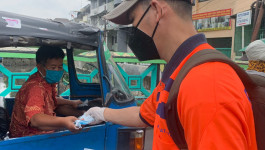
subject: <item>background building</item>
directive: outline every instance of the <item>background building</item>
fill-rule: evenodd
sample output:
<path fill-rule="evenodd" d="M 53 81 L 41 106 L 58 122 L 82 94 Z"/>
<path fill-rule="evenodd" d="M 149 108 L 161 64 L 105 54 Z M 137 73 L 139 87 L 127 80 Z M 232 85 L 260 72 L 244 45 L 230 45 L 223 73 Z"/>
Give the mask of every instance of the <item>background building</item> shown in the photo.
<path fill-rule="evenodd" d="M 209 43 L 213 46 L 227 55 L 233 59 L 241 57 L 242 52 L 238 51 L 250 43 L 253 30 L 253 26 L 252 24 L 254 16 L 255 8 L 255 0 L 194 0 L 193 13 L 193 19 L 194 25 L 198 31 L 205 34 Z M 105 40 L 110 50 L 121 52 L 131 52 L 127 45 L 128 41 L 128 30 L 131 26 L 123 26 L 117 25 L 103 19 L 101 18 L 108 12 L 109 12 L 117 6 L 123 1 L 121 0 L 89 0 L 91 4 L 86 6 L 78 12 L 77 16 L 74 20 L 88 23 L 98 27 L 105 32 Z M 252 10 L 252 20 L 251 24 L 243 27 L 242 26 L 236 27 L 236 15 L 247 10 Z M 260 31 L 258 35 L 258 39 L 263 38 L 264 36 L 264 22 L 262 22 Z M 242 34 L 242 30 L 244 27 L 244 34 Z"/>
<path fill-rule="evenodd" d="M 251 10 L 251 6 L 253 6 L 254 0 L 200 0 L 196 0 L 193 9 L 193 15 L 194 19 L 200 19 L 196 20 L 197 25 L 195 25 L 199 31 L 203 27 L 207 29 L 200 31 L 205 34 L 209 43 L 216 48 L 231 48 L 231 58 L 235 58 L 236 56 L 240 56 L 243 54 L 239 50 L 246 46 L 250 43 L 253 27 L 252 25 L 244 26 L 244 33 L 242 37 L 242 27 L 236 27 L 236 14 L 249 10 Z M 230 50 L 228 49 L 222 49 L 225 50 Z M 242 42 L 242 38 L 243 40 L 245 42 Z M 254 14 L 252 11 L 252 15 Z M 253 16 L 252 19 L 253 21 Z"/>
<path fill-rule="evenodd" d="M 85 23 L 91 24 L 90 13 L 91 12 L 90 9 L 91 7 L 89 3 L 88 5 L 87 5 L 80 10 L 78 11 L 74 11 L 70 12 L 71 17 L 74 22 Z"/>
<path fill-rule="evenodd" d="M 127 45 L 127 41 L 128 37 L 127 33 L 127 26 L 120 26 L 112 23 L 108 21 L 102 19 L 102 15 L 103 16 L 108 12 L 109 12 L 117 6 L 123 1 L 121 0 L 90 0 L 91 4 L 91 12 L 90 14 L 91 24 L 98 27 L 102 30 L 105 31 L 105 40 L 109 49 L 113 51 L 124 52 L 130 52 L 130 51 Z"/>

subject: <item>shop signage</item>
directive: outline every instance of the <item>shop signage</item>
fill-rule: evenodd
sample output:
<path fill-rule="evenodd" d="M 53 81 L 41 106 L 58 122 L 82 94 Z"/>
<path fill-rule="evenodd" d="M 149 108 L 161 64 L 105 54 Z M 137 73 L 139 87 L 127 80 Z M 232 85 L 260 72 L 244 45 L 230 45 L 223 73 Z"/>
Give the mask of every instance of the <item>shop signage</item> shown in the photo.
<path fill-rule="evenodd" d="M 242 12 L 237 14 L 236 23 L 236 25 L 237 27 L 249 25 L 251 24 L 251 11 L 250 10 L 248 11 Z"/>
<path fill-rule="evenodd" d="M 195 28 L 200 32 L 207 31 L 224 30 L 230 30 L 231 28 L 231 21 L 230 17 L 232 13 L 232 9 L 225 9 L 223 10 L 219 10 L 210 12 L 195 14 L 192 17 Z"/>

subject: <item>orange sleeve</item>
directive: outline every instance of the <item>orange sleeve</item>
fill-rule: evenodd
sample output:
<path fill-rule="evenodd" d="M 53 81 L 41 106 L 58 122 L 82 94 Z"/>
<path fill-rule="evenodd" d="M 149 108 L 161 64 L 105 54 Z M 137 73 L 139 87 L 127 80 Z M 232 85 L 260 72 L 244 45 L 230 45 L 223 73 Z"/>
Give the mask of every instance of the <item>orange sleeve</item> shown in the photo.
<path fill-rule="evenodd" d="M 249 149 L 253 150 L 257 149 L 256 144 L 254 122 L 251 105 L 246 95 L 244 87 L 238 76 L 232 68 L 225 64 L 217 62 L 210 63 L 207 63 L 196 67 L 191 70 L 182 83 L 178 97 L 178 109 L 181 123 L 182 123 L 185 133 L 185 137 L 190 150 L 198 149 L 211 150 L 213 149 L 218 150 L 218 149 L 222 150 Z"/>
<path fill-rule="evenodd" d="M 27 98 L 27 103 L 24 111 L 26 116 L 26 120 L 27 124 L 31 121 L 30 120 L 35 114 L 44 113 L 44 96 L 43 91 L 40 87 L 36 86 L 33 87 L 29 88 L 26 91 L 25 95 L 24 95 L 26 100 Z"/>
<path fill-rule="evenodd" d="M 159 96 L 159 91 L 160 93 L 161 89 L 159 86 L 161 84 L 158 84 L 158 85 L 154 90 L 151 95 L 147 98 L 141 106 L 140 109 L 140 113 L 139 115 L 142 121 L 146 124 L 150 126 L 154 126 L 155 117 L 156 111 L 156 101 Z"/>

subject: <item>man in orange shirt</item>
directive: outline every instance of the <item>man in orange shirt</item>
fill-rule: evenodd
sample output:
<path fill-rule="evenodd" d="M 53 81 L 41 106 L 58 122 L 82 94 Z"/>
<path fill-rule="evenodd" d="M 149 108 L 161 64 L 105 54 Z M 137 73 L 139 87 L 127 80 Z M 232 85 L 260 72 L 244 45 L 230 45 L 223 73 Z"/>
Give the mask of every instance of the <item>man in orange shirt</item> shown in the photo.
<path fill-rule="evenodd" d="M 57 96 L 56 84 L 58 83 L 61 78 L 63 74 L 63 59 L 65 55 L 61 48 L 57 47 L 49 46 L 41 46 L 36 53 L 36 59 L 38 71 L 34 74 L 29 77 L 29 78 L 23 85 L 17 94 L 15 100 L 10 127 L 10 137 L 19 137 L 40 134 L 53 132 L 54 130 L 67 128 L 72 131 L 80 130 L 75 127 L 74 122 L 77 118 L 73 116 L 61 117 L 56 117 L 55 109 L 65 115 L 75 114 L 77 116 L 82 114 L 81 112 L 75 111 L 76 105 L 83 103 L 79 100 L 67 100 Z"/>
<path fill-rule="evenodd" d="M 140 107 L 133 107 L 121 109 L 116 109 L 93 107 L 85 113 L 90 115 L 95 118 L 94 124 L 103 121 L 107 121 L 127 126 L 145 127 L 150 126 L 154 128 L 153 149 L 157 150 L 159 149 L 172 150 L 179 149 L 172 139 L 165 120 L 164 109 L 173 82 L 181 68 L 190 57 L 195 53 L 204 49 L 213 49 L 207 42 L 204 34 L 198 34 L 193 25 L 192 20 L 192 7 L 190 0 L 125 0 L 111 12 L 104 17 L 117 24 L 132 24 L 132 29 L 129 41 L 129 45 L 139 60 L 162 59 L 167 62 L 161 81 L 153 92 Z M 253 150 L 257 150 L 253 114 L 250 102 L 246 94 L 245 89 L 241 81 L 235 72 L 229 65 L 218 62 L 209 62 L 193 68 L 188 74 L 181 84 L 178 96 L 178 103 L 177 108 L 180 121 L 184 129 L 185 138 L 188 145 L 188 149 L 194 150 L 195 149 L 210 150 L 217 149 L 224 150 L 246 149 Z"/>

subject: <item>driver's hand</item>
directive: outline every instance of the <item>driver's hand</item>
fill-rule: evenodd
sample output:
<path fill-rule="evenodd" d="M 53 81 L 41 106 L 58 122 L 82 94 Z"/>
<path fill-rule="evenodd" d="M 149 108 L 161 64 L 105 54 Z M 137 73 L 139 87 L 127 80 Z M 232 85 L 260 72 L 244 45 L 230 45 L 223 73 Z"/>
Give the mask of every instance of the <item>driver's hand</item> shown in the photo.
<path fill-rule="evenodd" d="M 91 108 L 83 114 L 85 115 L 89 115 L 94 118 L 94 121 L 89 124 L 92 125 L 98 124 L 104 121 L 106 121 L 104 117 L 104 115 L 105 107 L 93 107 Z"/>
<path fill-rule="evenodd" d="M 77 105 L 84 103 L 80 100 L 71 100 L 72 104 L 73 107 L 76 108 L 79 106 Z"/>
<path fill-rule="evenodd" d="M 78 127 L 77 129 L 74 123 L 77 119 L 76 117 L 72 116 L 66 116 L 68 117 L 63 117 L 63 122 L 65 127 L 72 132 L 75 132 L 80 130 Z"/>

